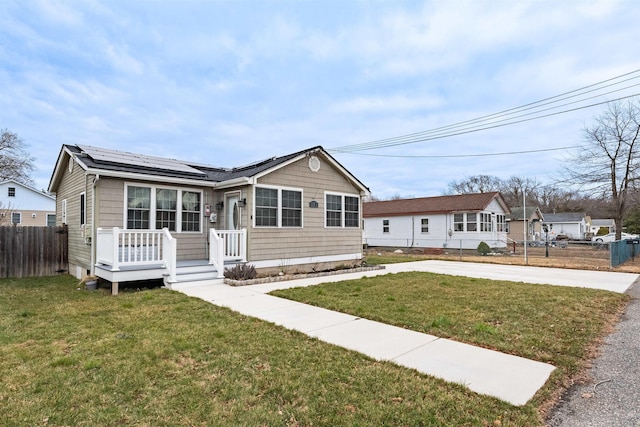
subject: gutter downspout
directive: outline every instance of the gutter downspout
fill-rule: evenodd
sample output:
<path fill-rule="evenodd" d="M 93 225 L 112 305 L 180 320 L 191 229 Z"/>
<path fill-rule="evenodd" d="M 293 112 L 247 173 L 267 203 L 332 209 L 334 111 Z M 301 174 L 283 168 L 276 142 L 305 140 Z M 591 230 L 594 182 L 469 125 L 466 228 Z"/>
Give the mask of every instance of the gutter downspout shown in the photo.
<path fill-rule="evenodd" d="M 95 212 L 96 190 L 97 184 L 100 178 L 100 174 L 95 174 L 92 186 L 92 199 L 91 222 L 91 267 L 90 269 L 91 275 L 95 275 L 96 252 L 97 234 L 97 230 L 95 224 Z"/>

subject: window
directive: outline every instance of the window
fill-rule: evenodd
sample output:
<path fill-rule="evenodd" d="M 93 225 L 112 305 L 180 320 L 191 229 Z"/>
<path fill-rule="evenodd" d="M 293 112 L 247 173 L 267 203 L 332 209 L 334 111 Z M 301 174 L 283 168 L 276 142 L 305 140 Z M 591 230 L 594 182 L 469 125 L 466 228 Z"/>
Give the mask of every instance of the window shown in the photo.
<path fill-rule="evenodd" d="M 14 187 L 8 187 L 8 197 L 15 197 L 16 195 L 16 188 Z"/>
<path fill-rule="evenodd" d="M 166 228 L 170 231 L 176 231 L 177 205 L 177 190 L 163 189 L 156 189 L 156 229 L 159 230 Z"/>
<path fill-rule="evenodd" d="M 302 191 L 293 189 L 256 187 L 255 200 L 255 227 L 303 227 L 302 195 Z"/>
<path fill-rule="evenodd" d="M 342 227 L 342 197 L 338 195 L 326 194 L 326 227 Z"/>
<path fill-rule="evenodd" d="M 327 194 L 325 196 L 325 223 L 326 227 L 351 227 L 360 228 L 360 214 L 359 210 L 360 200 L 358 196 L 343 195 L 337 194 Z"/>
<path fill-rule="evenodd" d="M 276 189 L 257 187 L 256 189 L 255 204 L 256 206 L 255 221 L 256 226 L 277 227 L 278 223 L 278 190 Z"/>
<path fill-rule="evenodd" d="M 157 187 L 153 185 L 145 187 L 137 185 L 131 185 L 125 184 L 125 191 L 127 199 L 126 204 L 126 218 L 125 225 L 126 229 L 152 229 L 159 230 L 166 228 L 171 231 L 180 232 L 200 232 L 202 228 L 202 192 L 194 190 L 182 190 L 174 188 L 167 188 Z"/>
<path fill-rule="evenodd" d="M 429 231 L 429 219 L 427 218 L 422 218 L 421 221 L 421 232 L 424 233 L 428 233 Z"/>
<path fill-rule="evenodd" d="M 496 227 L 498 232 L 503 232 L 507 231 L 508 232 L 506 220 L 506 216 L 498 214 L 497 216 L 496 214 Z"/>
<path fill-rule="evenodd" d="M 84 192 L 80 194 L 80 224 L 82 225 L 86 224 L 86 195 Z"/>
<path fill-rule="evenodd" d="M 12 214 L 11 223 L 14 224 L 21 224 L 21 213 L 19 212 L 13 212 Z"/>
<path fill-rule="evenodd" d="M 65 199 L 63 199 L 61 205 L 61 212 L 62 220 L 61 218 L 62 224 L 66 224 L 67 222 L 67 200 Z"/>
<path fill-rule="evenodd" d="M 475 213 L 467 213 L 467 231 L 469 232 L 473 231 L 477 231 L 477 214 Z"/>
<path fill-rule="evenodd" d="M 383 233 L 389 233 L 390 231 L 389 221 L 390 220 L 386 219 L 384 220 L 383 221 Z"/>
<path fill-rule="evenodd" d="M 182 232 L 189 231 L 196 232 L 200 231 L 200 193 L 191 191 L 182 191 Z"/>
<path fill-rule="evenodd" d="M 359 227 L 359 198 L 357 197 L 345 196 L 345 227 Z"/>
<path fill-rule="evenodd" d="M 492 231 L 491 214 L 485 213 L 481 213 L 480 216 L 480 231 L 487 232 L 488 232 Z"/>
<path fill-rule="evenodd" d="M 282 227 L 302 227 L 302 193 L 298 191 L 282 190 Z"/>
<path fill-rule="evenodd" d="M 129 186 L 127 193 L 127 229 L 149 229 L 150 209 L 150 188 L 144 187 Z"/>
<path fill-rule="evenodd" d="M 454 214 L 454 231 L 464 231 L 464 214 L 462 213 L 458 213 Z"/>
<path fill-rule="evenodd" d="M 47 214 L 47 226 L 52 227 L 54 227 L 56 224 L 56 215 L 54 214 Z"/>

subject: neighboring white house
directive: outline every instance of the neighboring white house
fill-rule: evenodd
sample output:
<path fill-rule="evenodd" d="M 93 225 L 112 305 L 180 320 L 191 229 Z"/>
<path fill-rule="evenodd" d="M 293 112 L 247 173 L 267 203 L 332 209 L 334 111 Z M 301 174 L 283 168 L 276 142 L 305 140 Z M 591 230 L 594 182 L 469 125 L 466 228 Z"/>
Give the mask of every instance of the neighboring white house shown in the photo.
<path fill-rule="evenodd" d="M 510 213 L 509 208 L 499 192 L 471 194 L 368 202 L 363 205 L 364 229 L 364 243 L 370 246 L 417 248 L 452 248 L 475 249 L 482 240 L 490 246 L 500 248 L 507 246 L 506 215 Z"/>
<path fill-rule="evenodd" d="M 551 240 L 560 235 L 564 235 L 573 240 L 584 240 L 586 237 L 586 233 L 590 232 L 590 224 L 588 218 L 585 213 L 559 213 L 555 214 L 549 213 L 543 213 L 544 220 L 543 224 L 549 226 L 549 239 Z"/>
<path fill-rule="evenodd" d="M 607 231 L 599 234 L 607 234 L 611 232 L 615 232 L 616 230 L 615 224 L 615 220 L 611 219 L 592 219 L 590 229 L 593 236 L 597 235 L 602 228 L 606 229 Z"/>
<path fill-rule="evenodd" d="M 24 226 L 56 226 L 56 216 L 55 218 L 56 204 L 55 197 L 51 196 L 45 192 L 39 191 L 14 180 L 8 180 L 0 182 L 0 225 L 7 225 L 12 224 Z"/>

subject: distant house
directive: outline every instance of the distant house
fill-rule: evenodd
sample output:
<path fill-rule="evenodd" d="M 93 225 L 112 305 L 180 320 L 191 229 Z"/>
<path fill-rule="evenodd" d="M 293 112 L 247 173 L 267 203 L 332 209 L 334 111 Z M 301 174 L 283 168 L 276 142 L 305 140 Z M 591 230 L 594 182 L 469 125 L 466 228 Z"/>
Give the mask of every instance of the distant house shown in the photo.
<path fill-rule="evenodd" d="M 549 238 L 550 240 L 559 235 L 564 235 L 573 240 L 584 240 L 590 231 L 589 219 L 585 213 L 575 213 L 559 213 L 555 214 L 551 213 L 543 213 L 544 221 L 542 223 L 549 226 Z"/>
<path fill-rule="evenodd" d="M 591 224 L 590 230 L 592 235 L 603 234 L 607 234 L 611 232 L 615 232 L 616 230 L 615 223 L 615 219 L 592 219 Z M 601 229 L 605 229 L 607 231 L 602 232 Z"/>
<path fill-rule="evenodd" d="M 483 241 L 492 247 L 505 248 L 507 243 L 506 216 L 510 211 L 500 192 L 483 193 L 368 202 L 364 203 L 364 243 L 371 246 L 414 248 L 451 248 L 476 249 L 479 243 Z"/>
<path fill-rule="evenodd" d="M 68 226 L 70 272 L 78 277 L 94 274 L 116 284 L 125 281 L 162 278 L 167 286 L 203 279 L 220 280 L 226 266 L 247 262 L 259 269 L 272 269 L 291 272 L 359 261 L 362 257 L 361 200 L 370 191 L 320 146 L 236 168 L 221 168 L 188 162 L 80 145 L 63 145 L 51 178 L 49 190 L 57 195 L 57 219 Z"/>
<path fill-rule="evenodd" d="M 12 224 L 22 226 L 55 226 L 56 222 L 55 211 L 55 197 L 43 192 L 30 187 L 14 180 L 8 180 L 0 182 L 0 225 L 7 225 Z"/>
<path fill-rule="evenodd" d="M 526 207 L 526 215 L 523 215 L 524 207 L 513 207 L 510 214 L 507 214 L 507 219 L 508 231 L 507 236 L 510 241 L 522 242 L 525 238 L 525 229 L 526 231 L 526 241 L 540 240 L 541 223 L 544 219 L 543 215 L 539 208 L 535 207 Z"/>

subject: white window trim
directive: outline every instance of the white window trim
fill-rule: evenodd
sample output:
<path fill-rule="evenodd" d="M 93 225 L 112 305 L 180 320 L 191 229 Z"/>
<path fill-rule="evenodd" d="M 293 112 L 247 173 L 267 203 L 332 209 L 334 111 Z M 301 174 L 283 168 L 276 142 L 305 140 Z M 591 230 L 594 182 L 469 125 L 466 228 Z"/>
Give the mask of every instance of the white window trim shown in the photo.
<path fill-rule="evenodd" d="M 49 220 L 51 216 L 52 218 L 53 216 L 54 220 L 53 226 L 57 225 L 55 223 L 56 214 L 52 214 L 48 213 L 46 215 L 46 223 L 47 227 L 49 224 Z"/>
<path fill-rule="evenodd" d="M 11 225 L 15 225 L 14 224 L 18 225 L 22 224 L 22 213 L 20 212 L 11 212 Z M 13 219 L 14 215 L 18 215 L 19 219 L 19 220 L 17 223 L 13 221 Z"/>
<path fill-rule="evenodd" d="M 360 229 L 360 221 L 362 217 L 362 202 L 361 198 L 359 194 L 345 193 L 335 192 L 329 191 L 325 191 L 323 200 L 324 204 L 324 228 L 335 229 L 345 228 L 354 229 Z M 327 206 L 326 199 L 327 195 L 340 196 L 341 198 L 341 226 L 327 226 Z M 353 226 L 347 227 L 345 223 L 346 210 L 345 201 L 345 197 L 352 197 L 358 199 L 358 214 L 359 218 L 358 222 L 358 226 Z"/>
<path fill-rule="evenodd" d="M 261 184 L 255 184 L 253 191 L 253 204 L 252 227 L 259 229 L 273 229 L 277 228 L 294 229 L 299 229 L 304 228 L 304 191 L 302 188 L 278 186 Z M 256 226 L 256 210 L 257 206 L 256 199 L 257 188 L 273 189 L 277 190 L 277 199 L 278 203 L 277 208 L 277 226 Z M 300 192 L 301 194 L 301 226 L 282 226 L 282 190 Z"/>
<path fill-rule="evenodd" d="M 85 225 L 86 223 L 87 203 L 86 197 L 86 193 L 81 191 L 80 196 L 79 203 L 80 225 Z M 83 203 L 84 205 L 84 210 L 83 207 Z"/>
<path fill-rule="evenodd" d="M 63 224 L 67 224 L 67 199 L 63 199 L 61 203 L 61 223 Z"/>
<path fill-rule="evenodd" d="M 175 233 L 192 234 L 200 234 L 204 233 L 203 226 L 203 219 L 204 197 L 203 190 L 197 188 L 179 187 L 151 184 L 131 182 L 124 182 L 123 209 L 123 229 L 128 230 L 127 226 L 128 210 L 127 202 L 128 186 L 150 188 L 150 201 L 149 224 L 149 230 L 156 230 L 156 189 L 177 190 L 176 213 L 176 228 Z M 182 191 L 196 192 L 200 194 L 200 204 L 199 227 L 200 231 L 182 231 Z"/>
<path fill-rule="evenodd" d="M 429 217 L 420 217 L 420 228 L 421 234 L 429 234 L 430 232 L 430 230 Z M 427 220 L 427 232 L 423 231 L 423 220 Z"/>
<path fill-rule="evenodd" d="M 8 187 L 7 197 L 16 197 L 16 187 Z M 13 194 L 11 194 L 12 192 L 13 189 Z"/>

